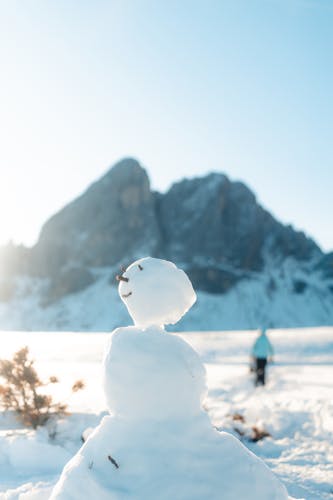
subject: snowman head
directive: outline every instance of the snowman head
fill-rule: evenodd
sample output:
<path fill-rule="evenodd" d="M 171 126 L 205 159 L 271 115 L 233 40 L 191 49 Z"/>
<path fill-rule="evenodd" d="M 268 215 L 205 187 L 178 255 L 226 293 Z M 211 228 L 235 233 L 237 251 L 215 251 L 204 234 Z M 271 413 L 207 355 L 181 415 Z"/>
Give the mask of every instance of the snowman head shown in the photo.
<path fill-rule="evenodd" d="M 119 281 L 119 293 L 121 298 L 125 304 L 134 322 L 138 326 L 142 326 L 174 324 L 189 310 L 196 300 L 196 296 L 191 283 L 185 272 L 178 268 L 172 262 L 155 258 L 147 257 L 136 261 L 129 266 L 123 274 L 117 277 Z"/>

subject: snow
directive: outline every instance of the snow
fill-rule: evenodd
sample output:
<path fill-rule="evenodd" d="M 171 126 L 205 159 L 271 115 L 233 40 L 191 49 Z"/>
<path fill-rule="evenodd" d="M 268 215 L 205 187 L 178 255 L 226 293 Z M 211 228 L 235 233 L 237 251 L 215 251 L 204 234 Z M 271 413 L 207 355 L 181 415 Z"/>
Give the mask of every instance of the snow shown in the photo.
<path fill-rule="evenodd" d="M 205 498 L 220 499 L 222 490 L 224 500 L 243 498 L 250 500 L 287 499 L 287 493 L 284 487 L 261 460 L 251 453 L 231 434 L 216 431 L 212 426 L 208 416 L 200 408 L 200 402 L 205 386 L 204 370 L 194 352 L 183 340 L 152 327 L 143 331 L 133 328 L 116 330 L 105 363 L 105 382 L 107 397 L 113 416 L 107 416 L 79 451 L 66 466 L 51 496 L 52 500 L 82 499 L 82 488 L 85 492 L 85 498 L 113 499 L 160 499 L 199 500 Z M 124 359 L 129 364 L 124 368 Z"/>
<path fill-rule="evenodd" d="M 113 334 L 104 361 L 104 386 L 108 407 L 112 414 L 129 419 L 179 419 L 199 415 L 201 410 L 201 402 L 206 392 L 205 375 L 205 370 L 198 355 L 183 339 L 166 333 L 164 329 L 156 327 L 149 327 L 145 329 L 140 329 L 136 327 L 118 328 Z"/>
<path fill-rule="evenodd" d="M 9 462 L 10 466 L 20 471 L 22 475 L 28 476 L 32 474 L 34 470 L 38 469 L 43 474 L 51 474 L 58 470 L 69 458 L 69 453 L 61 447 L 57 445 L 52 446 L 52 454 L 50 459 L 46 461 L 44 457 L 47 456 L 50 451 L 50 445 L 46 442 L 44 437 L 40 433 L 36 434 L 27 432 L 21 435 L 17 434 L 9 437 L 6 443 Z M 30 457 L 27 463 L 26 457 Z"/>
<path fill-rule="evenodd" d="M 51 495 L 51 500 L 73 500 L 82 498 L 82 488 L 86 498 L 147 500 L 160 499 L 199 500 L 203 498 L 220 499 L 222 490 L 224 500 L 233 500 L 246 497 L 250 500 L 287 500 L 288 495 L 284 486 L 262 461 L 230 434 L 216 431 L 201 406 L 206 392 L 206 372 L 198 354 L 187 342 L 165 331 L 162 325 L 177 322 L 192 305 L 196 297 L 191 284 L 185 273 L 170 262 L 148 257 L 135 262 L 119 277 L 119 293 L 125 302 L 136 326 L 119 328 L 113 332 L 104 360 L 104 388 L 110 416 L 106 416 L 74 457 L 67 463 Z"/>
<path fill-rule="evenodd" d="M 147 257 L 138 260 L 130 265 L 127 270 L 122 274 L 119 286 L 119 293 L 129 312 L 135 324 L 141 326 L 175 324 L 192 306 L 196 300 L 196 296 L 191 283 L 186 274 L 173 263 L 165 260 Z"/>
<path fill-rule="evenodd" d="M 105 417 L 96 432 L 66 467 L 51 499 L 82 498 L 82 487 L 85 492 L 85 498 L 98 498 L 102 500 L 111 498 L 156 499 L 166 500 L 173 499 L 188 499 L 199 500 L 205 498 L 219 499 L 223 490 L 223 497 L 227 500 L 242 498 L 283 499 L 287 497 L 283 487 L 264 464 L 241 445 L 239 441 L 228 433 L 219 433 L 211 428 L 207 415 L 203 414 L 191 420 L 167 421 L 166 425 L 151 419 L 148 426 L 146 421 L 127 420 L 115 417 Z M 108 457 L 113 457 L 114 465 Z"/>
<path fill-rule="evenodd" d="M 189 311 L 172 329 L 178 331 L 195 331 L 255 329 L 261 326 L 273 328 L 287 328 L 333 325 L 333 281 L 325 280 L 317 274 L 302 270 L 297 262 L 290 259 L 276 269 L 272 266 L 261 273 L 249 273 L 248 278 L 240 281 L 226 293 L 217 295 L 206 293 L 201 291 L 197 292 L 197 301 Z M 44 280 L 27 278 L 18 280 L 17 293 L 9 303 L 0 302 L 0 329 L 6 330 L 77 331 L 110 331 L 117 327 L 131 324 L 126 307 L 118 298 L 115 277 L 119 270 L 114 268 L 90 269 L 96 278 L 96 282 L 81 292 L 68 295 L 46 307 L 41 305 L 47 284 Z M 308 284 L 303 293 L 294 293 L 294 280 L 303 281 Z"/>
<path fill-rule="evenodd" d="M 253 444 L 243 439 L 244 444 L 265 461 L 273 471 L 284 483 L 292 496 L 309 500 L 332 499 L 333 455 L 333 411 L 332 398 L 333 328 L 327 328 L 267 331 L 275 350 L 275 363 L 269 367 L 267 387 L 255 389 L 248 371 L 248 358 L 251 347 L 256 337 L 256 332 L 202 332 L 186 333 L 181 336 L 197 350 L 205 363 L 208 385 L 208 395 L 203 402 L 213 423 L 218 429 L 238 435 L 234 430 L 235 423 L 230 416 L 236 412 L 244 415 L 246 420 L 244 427 L 248 429 L 253 425 L 263 425 L 273 436 Z M 39 373 L 46 377 L 52 373 L 60 377 L 60 384 L 51 386 L 57 395 L 68 395 L 68 389 L 76 378 L 84 378 L 87 389 L 76 394 L 68 402 L 73 414 L 57 423 L 55 438 L 49 437 L 47 432 L 25 430 L 9 415 L 0 417 L 0 500 L 46 500 L 59 477 L 63 465 L 59 460 L 59 446 L 64 452 L 64 462 L 80 448 L 83 429 L 96 427 L 102 418 L 101 411 L 107 409 L 102 388 L 101 362 L 109 334 L 99 333 L 71 333 L 65 332 L 45 333 L 1 332 L 0 337 L 1 357 L 6 357 L 23 345 L 29 345 L 32 354 L 37 358 L 36 365 Z M 24 454 L 21 464 L 25 470 L 24 474 L 9 463 L 8 456 L 13 435 L 27 440 L 27 448 L 34 439 L 48 445 L 45 461 L 49 462 L 51 466 L 39 469 L 37 458 Z M 29 469 L 29 461 L 36 463 Z"/>

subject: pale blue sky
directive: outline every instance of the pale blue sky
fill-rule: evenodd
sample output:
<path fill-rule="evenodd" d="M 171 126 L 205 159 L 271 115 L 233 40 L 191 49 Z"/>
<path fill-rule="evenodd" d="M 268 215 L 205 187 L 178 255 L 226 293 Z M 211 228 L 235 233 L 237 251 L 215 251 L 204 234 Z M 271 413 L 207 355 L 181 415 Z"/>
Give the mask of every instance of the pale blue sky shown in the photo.
<path fill-rule="evenodd" d="M 175 180 L 216 171 L 224 172 L 233 179 L 243 180 L 254 190 L 260 202 L 282 221 L 289 223 L 313 236 L 325 250 L 333 249 L 333 145 L 333 0 L 107 0 L 0 0 L 0 126 L 1 132 L 0 243 L 12 238 L 17 242 L 33 243 L 37 237 L 41 224 L 53 213 L 83 190 L 113 163 L 124 156 L 135 156 L 149 171 L 153 188 L 163 191 Z"/>

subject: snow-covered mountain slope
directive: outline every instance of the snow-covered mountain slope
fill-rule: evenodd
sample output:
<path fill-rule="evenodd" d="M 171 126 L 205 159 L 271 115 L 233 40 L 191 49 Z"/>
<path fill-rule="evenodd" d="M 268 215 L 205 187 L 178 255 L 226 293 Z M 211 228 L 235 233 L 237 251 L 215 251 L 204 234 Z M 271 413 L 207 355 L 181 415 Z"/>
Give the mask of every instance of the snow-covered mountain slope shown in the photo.
<path fill-rule="evenodd" d="M 255 332 L 202 332 L 186 333 L 181 336 L 197 350 L 205 364 L 207 371 L 209 392 L 204 404 L 214 425 L 221 431 L 228 431 L 241 438 L 244 444 L 265 461 L 271 469 L 287 487 L 291 496 L 308 500 L 330 500 L 332 496 L 333 452 L 333 418 L 331 369 L 333 361 L 333 328 L 323 328 L 283 331 L 268 331 L 275 350 L 274 364 L 268 367 L 268 381 L 265 387 L 255 388 L 249 371 L 249 351 L 256 336 Z M 47 500 L 66 462 L 80 448 L 82 431 L 88 427 L 95 427 L 101 421 L 106 404 L 102 388 L 101 360 L 109 335 L 101 333 L 72 333 L 0 332 L 0 341 L 3 357 L 7 357 L 23 345 L 28 345 L 32 354 L 36 359 L 37 372 L 45 379 L 52 374 L 60 376 L 60 383 L 51 386 L 56 400 L 66 400 L 71 384 L 78 378 L 83 378 L 87 388 L 75 394 L 73 399 L 67 400 L 73 415 L 60 421 L 57 426 L 35 431 L 24 429 L 10 416 L 0 415 L 0 500 Z M 250 442 L 252 427 L 267 431 L 272 435 L 257 442 Z"/>
<path fill-rule="evenodd" d="M 243 183 L 231 180 L 223 173 L 212 173 L 200 178 L 186 179 L 176 183 L 164 194 L 151 191 L 148 174 L 137 160 L 128 158 L 119 162 L 82 194 L 49 219 L 43 226 L 37 244 L 30 249 L 10 245 L 0 249 L 0 328 L 99 330 L 110 329 L 123 322 L 123 311 L 109 282 L 113 282 L 120 265 L 148 255 L 173 261 L 188 274 L 199 297 L 197 305 L 184 320 L 180 328 L 220 329 L 257 327 L 263 322 L 268 326 L 304 326 L 333 324 L 333 253 L 325 255 L 314 241 L 302 232 L 281 223 L 259 204 L 253 192 Z"/>
<path fill-rule="evenodd" d="M 333 294 L 330 288 L 331 281 L 323 281 L 315 272 L 311 275 L 305 270 L 301 269 L 297 262 L 290 260 L 278 269 L 254 274 L 246 280 L 242 280 L 224 294 L 210 294 L 199 290 L 197 301 L 185 317 L 173 328 L 179 331 L 196 330 L 246 329 L 263 327 L 282 328 L 327 325 L 333 325 Z M 3 330 L 36 330 L 109 331 L 117 327 L 131 324 L 128 314 L 119 297 L 114 279 L 117 270 L 113 268 L 104 268 L 94 272 L 96 279 L 92 285 L 77 293 L 67 295 L 48 305 L 43 304 L 47 285 L 45 280 L 26 278 L 17 281 L 16 294 L 10 302 L 0 303 L 0 324 Z"/>

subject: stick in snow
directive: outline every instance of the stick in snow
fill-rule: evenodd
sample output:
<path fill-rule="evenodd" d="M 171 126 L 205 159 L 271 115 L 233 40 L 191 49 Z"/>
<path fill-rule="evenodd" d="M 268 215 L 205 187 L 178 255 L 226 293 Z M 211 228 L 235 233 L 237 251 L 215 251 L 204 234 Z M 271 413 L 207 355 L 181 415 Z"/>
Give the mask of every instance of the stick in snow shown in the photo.
<path fill-rule="evenodd" d="M 118 463 L 113 459 L 111 455 L 108 455 L 108 458 L 111 463 L 118 469 L 119 467 Z"/>

